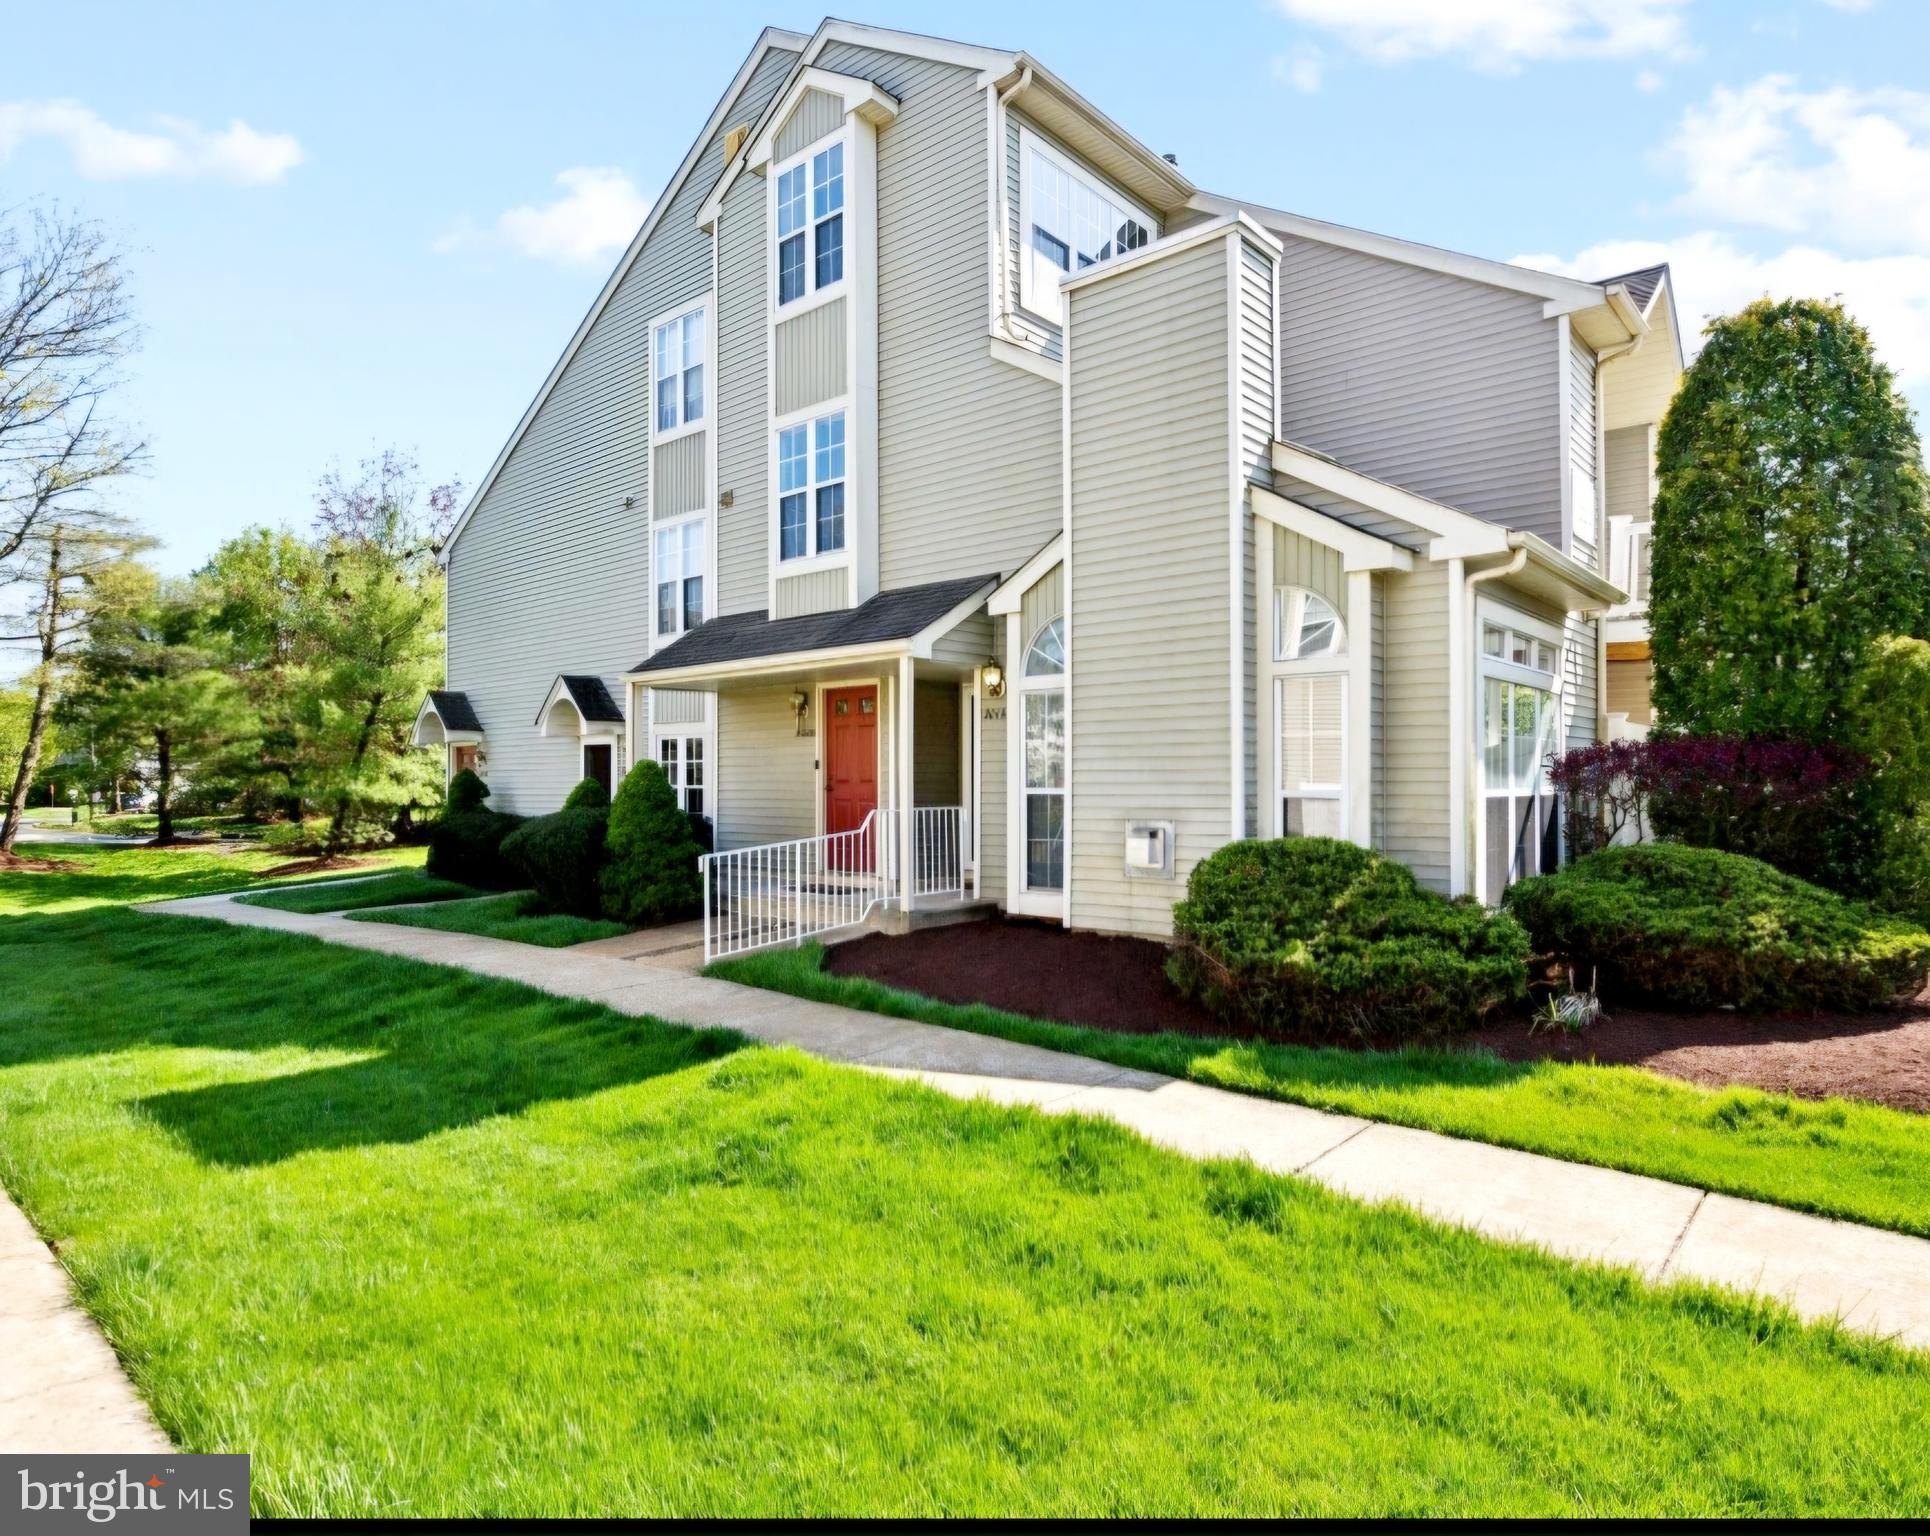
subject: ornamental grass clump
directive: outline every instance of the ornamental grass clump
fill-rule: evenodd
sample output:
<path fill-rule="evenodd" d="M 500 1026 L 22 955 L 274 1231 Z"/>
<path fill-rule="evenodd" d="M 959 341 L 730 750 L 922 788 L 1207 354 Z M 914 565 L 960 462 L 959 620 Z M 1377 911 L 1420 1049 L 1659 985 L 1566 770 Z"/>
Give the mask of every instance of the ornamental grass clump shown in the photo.
<path fill-rule="evenodd" d="M 1514 918 L 1422 890 L 1407 867 L 1351 843 L 1316 837 L 1230 843 L 1199 864 L 1190 876 L 1187 896 L 1173 909 L 1177 945 L 1167 967 L 1170 978 L 1232 1031 L 1274 1038 L 1398 1042 L 1467 1029 L 1498 1007 L 1526 995 L 1528 938 Z"/>
<path fill-rule="evenodd" d="M 1508 889 L 1505 908 L 1523 923 L 1537 950 L 1567 965 L 1598 973 L 1605 1000 L 1649 1002 L 1688 1008 L 1731 1006 L 1752 1012 L 1801 1007 L 1854 1012 L 1906 998 L 1921 989 L 1930 971 L 1930 932 L 1903 918 L 1889 916 L 1745 856 L 1670 844 L 1651 844 L 1593 852 L 1558 873 L 1524 880 Z"/>

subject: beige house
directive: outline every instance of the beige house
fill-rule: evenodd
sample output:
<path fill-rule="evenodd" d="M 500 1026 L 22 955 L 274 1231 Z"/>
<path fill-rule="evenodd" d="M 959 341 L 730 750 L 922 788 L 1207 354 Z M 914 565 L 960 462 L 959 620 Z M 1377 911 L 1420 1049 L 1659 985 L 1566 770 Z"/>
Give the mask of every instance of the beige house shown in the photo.
<path fill-rule="evenodd" d="M 1559 851 L 1546 757 L 1639 717 L 1610 625 L 1640 622 L 1627 579 L 1650 504 L 1654 431 L 1682 367 L 1665 269 L 1582 283 L 1208 194 L 1032 57 L 827 20 L 812 36 L 764 32 L 474 496 L 449 540 L 449 691 L 425 701 L 417 738 L 479 767 L 503 810 L 551 810 L 578 778 L 656 758 L 689 809 L 711 818 L 714 951 L 780 941 L 866 919 L 995 907 L 1087 928 L 1164 935 L 1193 865 L 1230 839 L 1306 834 L 1347 837 L 1404 860 L 1434 889 L 1488 899 Z"/>

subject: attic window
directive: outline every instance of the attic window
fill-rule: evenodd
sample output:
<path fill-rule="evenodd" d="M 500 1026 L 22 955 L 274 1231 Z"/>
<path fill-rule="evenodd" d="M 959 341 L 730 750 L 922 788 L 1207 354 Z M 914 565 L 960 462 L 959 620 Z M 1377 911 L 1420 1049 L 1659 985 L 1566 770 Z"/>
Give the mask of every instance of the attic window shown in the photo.
<path fill-rule="evenodd" d="M 1152 217 L 1027 130 L 1021 129 L 1020 269 L 1022 306 L 1033 314 L 1058 324 L 1061 318 L 1060 280 L 1066 275 L 1089 268 L 1152 242 L 1156 225 Z"/>
<path fill-rule="evenodd" d="M 844 276 L 845 151 L 842 137 L 809 149 L 790 163 L 776 169 L 773 179 L 777 303 L 782 306 L 834 287 Z"/>

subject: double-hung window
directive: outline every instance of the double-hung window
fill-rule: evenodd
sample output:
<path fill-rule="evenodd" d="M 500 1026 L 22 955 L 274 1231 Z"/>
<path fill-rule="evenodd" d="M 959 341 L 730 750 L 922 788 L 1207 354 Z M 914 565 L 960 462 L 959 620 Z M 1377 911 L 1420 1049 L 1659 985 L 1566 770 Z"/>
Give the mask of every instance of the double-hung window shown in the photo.
<path fill-rule="evenodd" d="M 777 438 L 779 559 L 791 560 L 835 553 L 846 548 L 846 416 L 841 410 L 779 429 Z"/>
<path fill-rule="evenodd" d="M 700 424 L 705 416 L 706 313 L 701 305 L 655 326 L 653 339 L 654 433 L 658 438 Z"/>
<path fill-rule="evenodd" d="M 698 515 L 656 528 L 653 548 L 656 602 L 655 633 L 660 637 L 674 637 L 704 622 L 704 574 L 706 563 L 706 519 Z"/>
<path fill-rule="evenodd" d="M 1562 653 L 1560 633 L 1554 626 L 1484 603 L 1480 626 L 1481 754 L 1483 805 L 1482 896 L 1495 903 L 1512 881 L 1554 869 L 1560 858 L 1558 801 L 1549 779 L 1550 760 L 1560 749 L 1562 710 L 1558 684 Z"/>
<path fill-rule="evenodd" d="M 703 735 L 663 732 L 657 737 L 657 757 L 681 808 L 690 814 L 705 815 L 705 739 Z"/>
<path fill-rule="evenodd" d="M 1027 311 L 1057 324 L 1061 317 L 1060 278 L 1151 243 L 1155 226 L 1153 218 L 1025 129 L 1021 130 L 1020 302 Z"/>
<path fill-rule="evenodd" d="M 775 174 L 777 301 L 780 307 L 840 283 L 844 275 L 845 147 L 842 138 L 809 152 Z"/>
<path fill-rule="evenodd" d="M 1282 586 L 1274 592 L 1273 686 L 1277 739 L 1275 745 L 1279 803 L 1276 830 L 1280 836 L 1347 836 L 1345 808 L 1346 772 L 1347 635 L 1343 617 L 1330 599 L 1305 587 Z"/>

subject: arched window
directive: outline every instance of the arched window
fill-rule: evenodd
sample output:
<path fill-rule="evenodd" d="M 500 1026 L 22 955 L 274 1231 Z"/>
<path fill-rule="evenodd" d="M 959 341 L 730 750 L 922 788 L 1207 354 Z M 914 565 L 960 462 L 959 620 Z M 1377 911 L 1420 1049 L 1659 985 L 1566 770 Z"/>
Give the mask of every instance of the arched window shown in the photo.
<path fill-rule="evenodd" d="M 1024 660 L 1023 672 L 1026 677 L 1059 677 L 1065 673 L 1065 653 L 1062 618 L 1054 618 L 1041 628 L 1032 641 Z"/>
<path fill-rule="evenodd" d="M 1345 626 L 1338 612 L 1326 598 L 1308 589 L 1282 586 L 1275 591 L 1275 658 L 1282 661 L 1301 660 L 1344 655 L 1346 648 Z"/>

